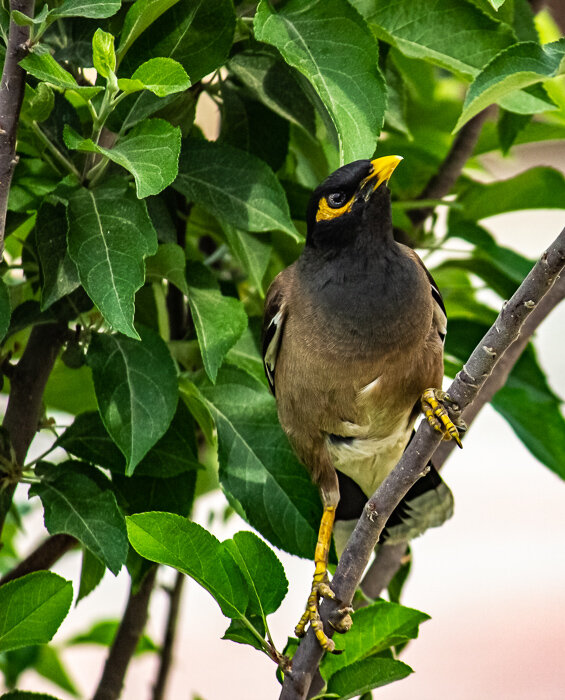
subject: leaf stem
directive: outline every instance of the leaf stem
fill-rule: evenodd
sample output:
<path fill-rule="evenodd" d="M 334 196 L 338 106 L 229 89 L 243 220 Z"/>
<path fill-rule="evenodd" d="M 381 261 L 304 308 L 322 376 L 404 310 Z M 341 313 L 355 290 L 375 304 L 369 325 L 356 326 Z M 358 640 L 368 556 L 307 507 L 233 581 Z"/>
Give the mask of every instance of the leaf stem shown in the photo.
<path fill-rule="evenodd" d="M 34 133 L 48 151 L 52 154 L 56 161 L 72 174 L 80 179 L 80 173 L 73 163 L 63 155 L 60 151 L 43 132 L 36 121 L 31 121 L 31 127 Z"/>

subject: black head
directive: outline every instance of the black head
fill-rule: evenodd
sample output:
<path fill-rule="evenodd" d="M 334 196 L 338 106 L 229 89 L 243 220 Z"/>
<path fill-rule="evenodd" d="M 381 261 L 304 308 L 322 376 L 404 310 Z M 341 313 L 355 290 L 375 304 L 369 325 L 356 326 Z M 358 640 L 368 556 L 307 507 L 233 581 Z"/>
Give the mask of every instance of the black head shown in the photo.
<path fill-rule="evenodd" d="M 390 203 L 390 193 L 386 185 L 393 171 L 402 159 L 398 156 L 386 156 L 373 160 L 358 160 L 341 167 L 329 176 L 314 192 L 310 200 L 307 213 L 307 246 L 322 250 L 338 252 L 342 248 L 352 244 L 361 232 L 365 235 L 376 237 L 383 232 L 392 234 Z"/>

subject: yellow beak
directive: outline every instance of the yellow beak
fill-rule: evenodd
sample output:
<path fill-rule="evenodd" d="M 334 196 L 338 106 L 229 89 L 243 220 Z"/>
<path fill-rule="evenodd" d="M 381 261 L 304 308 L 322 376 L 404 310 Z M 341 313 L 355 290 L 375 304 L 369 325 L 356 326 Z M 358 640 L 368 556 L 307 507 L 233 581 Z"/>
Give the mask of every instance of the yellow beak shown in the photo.
<path fill-rule="evenodd" d="M 391 155 L 375 159 L 371 161 L 372 171 L 362 182 L 361 189 L 364 189 L 366 184 L 371 182 L 373 185 L 370 191 L 372 193 L 383 183 L 387 183 L 395 169 L 403 159 L 401 156 Z"/>

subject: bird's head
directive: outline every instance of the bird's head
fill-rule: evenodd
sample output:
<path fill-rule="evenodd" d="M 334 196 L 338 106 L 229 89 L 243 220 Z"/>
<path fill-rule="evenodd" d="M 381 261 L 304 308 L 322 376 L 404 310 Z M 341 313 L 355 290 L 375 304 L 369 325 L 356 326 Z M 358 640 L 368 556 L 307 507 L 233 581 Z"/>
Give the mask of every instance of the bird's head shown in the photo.
<path fill-rule="evenodd" d="M 307 213 L 307 245 L 321 250 L 336 250 L 349 245 L 361 234 L 376 237 L 380 232 L 392 234 L 390 197 L 390 193 L 386 185 L 394 170 L 403 158 L 395 155 L 369 160 L 358 160 L 341 167 L 324 180 L 314 192 L 310 200 Z"/>

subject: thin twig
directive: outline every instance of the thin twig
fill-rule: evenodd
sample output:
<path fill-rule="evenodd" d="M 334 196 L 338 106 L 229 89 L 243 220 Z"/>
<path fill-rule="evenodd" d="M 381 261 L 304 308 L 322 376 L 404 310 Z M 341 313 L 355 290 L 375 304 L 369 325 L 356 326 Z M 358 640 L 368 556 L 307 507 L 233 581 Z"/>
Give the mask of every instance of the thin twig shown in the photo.
<path fill-rule="evenodd" d="M 137 593 L 130 592 L 126 609 L 115 638 L 108 654 L 101 679 L 92 700 L 116 700 L 120 697 L 127 669 L 146 624 L 150 599 L 154 585 L 158 566 L 154 565 L 146 574 Z"/>
<path fill-rule="evenodd" d="M 10 581 L 39 570 L 49 570 L 60 558 L 74 547 L 77 543 L 76 538 L 66 534 L 56 534 L 43 541 L 37 548 L 0 579 L 0 586 Z"/>
<path fill-rule="evenodd" d="M 185 580 L 185 576 L 182 572 L 177 572 L 174 586 L 170 593 L 169 610 L 167 619 L 165 635 L 160 656 L 160 663 L 157 677 L 153 692 L 153 700 L 162 700 L 165 696 L 165 689 L 173 658 L 173 649 L 176 632 L 183 586 Z"/>
<path fill-rule="evenodd" d="M 441 436 L 431 428 L 427 421 L 423 421 L 400 461 L 384 482 L 368 501 L 337 566 L 332 584 L 337 600 L 324 600 L 319 608 L 326 634 L 331 637 L 333 630 L 327 623 L 328 617 L 344 604 L 350 602 L 384 526 L 394 508 L 422 474 L 428 461 L 441 441 Z M 484 336 L 447 391 L 452 400 L 462 409 L 471 404 L 505 352 L 519 337 L 526 320 L 549 291 L 565 265 L 565 228 L 535 265 L 509 302 L 505 303 L 494 324 Z M 312 679 L 323 655 L 323 651 L 310 628 L 293 658 L 291 672 L 286 674 L 280 700 L 303 700 L 307 696 Z"/>
<path fill-rule="evenodd" d="M 16 153 L 16 137 L 20 111 L 24 93 L 26 72 L 19 66 L 19 61 L 23 59 L 28 51 L 28 44 L 30 33 L 29 26 L 19 26 L 10 20 L 8 40 L 5 59 L 0 86 L 0 260 L 3 254 L 7 205 L 11 182 L 15 166 L 17 162 Z M 34 6 L 34 0 L 10 0 L 10 10 L 17 10 L 28 16 L 33 16 Z"/>

